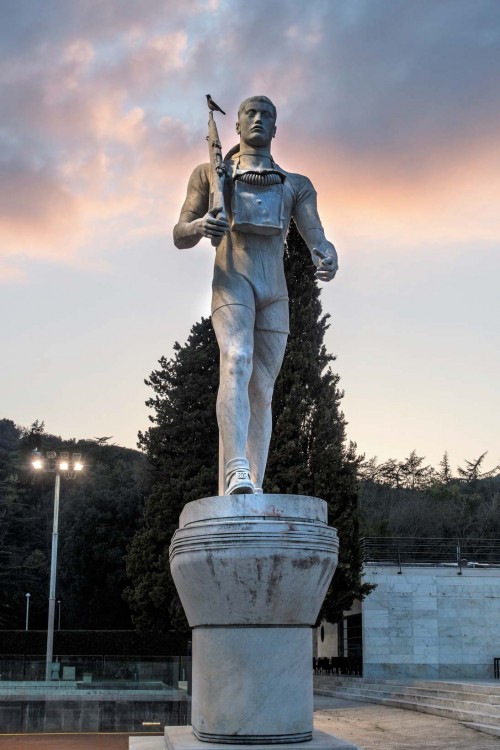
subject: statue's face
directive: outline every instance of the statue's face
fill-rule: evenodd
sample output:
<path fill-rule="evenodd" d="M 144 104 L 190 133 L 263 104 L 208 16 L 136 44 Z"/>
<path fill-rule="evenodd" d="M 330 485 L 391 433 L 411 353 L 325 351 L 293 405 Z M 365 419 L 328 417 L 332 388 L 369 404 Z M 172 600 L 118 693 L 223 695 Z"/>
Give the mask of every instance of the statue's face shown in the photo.
<path fill-rule="evenodd" d="M 273 107 L 265 101 L 249 100 L 240 113 L 236 127 L 237 132 L 240 136 L 240 140 L 244 143 L 256 147 L 269 145 L 276 131 L 275 120 L 275 113 Z"/>

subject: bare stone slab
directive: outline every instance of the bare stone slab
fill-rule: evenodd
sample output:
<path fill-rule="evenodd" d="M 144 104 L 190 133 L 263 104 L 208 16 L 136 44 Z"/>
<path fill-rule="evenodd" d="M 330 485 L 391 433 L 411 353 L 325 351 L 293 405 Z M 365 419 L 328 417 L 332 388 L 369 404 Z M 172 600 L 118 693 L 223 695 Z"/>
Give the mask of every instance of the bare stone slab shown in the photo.
<path fill-rule="evenodd" d="M 284 750 L 297 750 L 301 748 L 305 750 L 358 750 L 357 746 L 349 742 L 319 730 L 313 730 L 313 735 L 311 740 L 302 743 L 252 744 L 253 750 L 274 750 L 278 747 Z M 192 732 L 191 727 L 170 727 L 165 729 L 165 741 L 167 750 L 241 750 L 242 744 L 208 743 L 199 741 Z"/>
<path fill-rule="evenodd" d="M 323 500 L 318 498 L 300 495 L 293 495 L 267 494 L 253 495 L 238 494 L 240 495 L 219 496 L 200 499 L 186 504 L 179 518 L 179 528 L 202 522 L 209 523 L 215 523 L 217 519 L 235 519 L 256 518 L 254 517 L 299 521 L 314 521 L 327 524 L 327 507 Z"/>
<path fill-rule="evenodd" d="M 129 750 L 166 750 L 166 747 L 164 738 L 160 736 L 156 736 L 142 737 L 134 736 L 129 738 Z"/>
<path fill-rule="evenodd" d="M 213 743 L 202 742 L 196 738 L 190 726 L 166 727 L 165 732 L 165 737 L 129 737 L 129 750 L 242 750 L 242 744 Z M 258 744 L 252 744 L 252 750 L 274 750 L 278 747 L 282 750 L 361 750 L 358 746 L 325 732 L 314 729 L 312 739 L 306 742 L 298 743 Z"/>

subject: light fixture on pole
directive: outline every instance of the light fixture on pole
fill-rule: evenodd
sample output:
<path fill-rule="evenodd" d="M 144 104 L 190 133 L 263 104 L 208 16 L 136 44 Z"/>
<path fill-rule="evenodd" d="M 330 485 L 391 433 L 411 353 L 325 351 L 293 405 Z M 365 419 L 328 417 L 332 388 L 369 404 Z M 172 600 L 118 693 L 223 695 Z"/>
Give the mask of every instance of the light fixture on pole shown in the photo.
<path fill-rule="evenodd" d="M 50 576 L 47 639 L 46 662 L 46 681 L 50 681 L 52 666 L 54 625 L 57 560 L 60 481 L 62 471 L 68 479 L 74 479 L 79 472 L 84 468 L 80 453 L 73 453 L 70 460 L 70 454 L 66 451 L 61 451 L 58 458 L 56 451 L 50 451 L 46 453 L 46 461 L 36 448 L 32 455 L 32 465 L 35 470 L 55 473 L 54 498 L 54 508 Z M 59 611 L 59 627 L 60 625 L 60 609 Z"/>
<path fill-rule="evenodd" d="M 25 626 L 25 630 L 28 631 L 29 629 L 29 614 L 30 598 L 31 594 L 30 593 L 26 593 L 26 613 Z"/>

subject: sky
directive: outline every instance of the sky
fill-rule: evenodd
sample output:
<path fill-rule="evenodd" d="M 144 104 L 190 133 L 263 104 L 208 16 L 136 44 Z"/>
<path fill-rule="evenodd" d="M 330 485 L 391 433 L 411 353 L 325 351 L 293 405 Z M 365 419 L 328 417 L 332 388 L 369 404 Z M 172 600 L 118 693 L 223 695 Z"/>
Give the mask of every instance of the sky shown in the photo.
<path fill-rule="evenodd" d="M 238 104 L 249 95 L 267 94 L 279 109 L 273 157 L 285 170 L 306 174 L 313 182 L 326 235 L 337 246 L 341 267 L 335 281 L 323 285 L 322 302 L 332 321 L 325 340 L 340 375 L 348 436 L 367 457 L 404 459 L 413 449 L 435 467 L 447 450 L 453 467 L 488 451 L 486 469 L 500 462 L 500 338 L 500 2 L 493 0 L 105 0 L 1 0 L 0 45 L 0 415 L 24 426 L 43 419 L 48 432 L 68 438 L 114 437 L 112 442 L 135 448 L 138 431 L 149 427 L 146 379 L 163 354 L 170 358 L 175 340 L 184 343 L 194 322 L 209 314 L 213 249 L 207 239 L 191 250 L 176 251 L 171 238 L 192 168 L 207 160 L 205 94 L 209 92 L 228 114 L 217 119 L 224 152 L 237 143 L 235 124 Z"/>

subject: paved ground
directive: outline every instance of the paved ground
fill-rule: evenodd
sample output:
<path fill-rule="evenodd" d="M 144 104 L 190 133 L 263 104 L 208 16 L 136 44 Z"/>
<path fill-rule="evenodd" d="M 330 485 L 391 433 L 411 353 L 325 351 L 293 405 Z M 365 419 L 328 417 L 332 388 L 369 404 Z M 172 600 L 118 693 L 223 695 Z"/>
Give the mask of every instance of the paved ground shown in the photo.
<path fill-rule="evenodd" d="M 363 750 L 500 750 L 500 739 L 471 730 L 453 720 L 415 712 L 368 703 L 350 701 L 324 696 L 315 696 L 315 727 L 356 743 Z M 128 735 L 113 734 L 59 735 L 0 735 L 0 750 L 128 750 Z"/>
<path fill-rule="evenodd" d="M 78 735 L 70 734 L 36 734 L 31 735 L 0 735 L 0 750 L 128 750 L 128 734 L 82 734 Z"/>
<path fill-rule="evenodd" d="M 375 704 L 350 701 L 323 696 L 314 696 L 315 714 L 315 727 L 348 740 L 359 746 L 363 750 L 500 750 L 500 738 L 487 735 L 468 728 L 454 720 L 417 712 L 383 706 Z"/>

